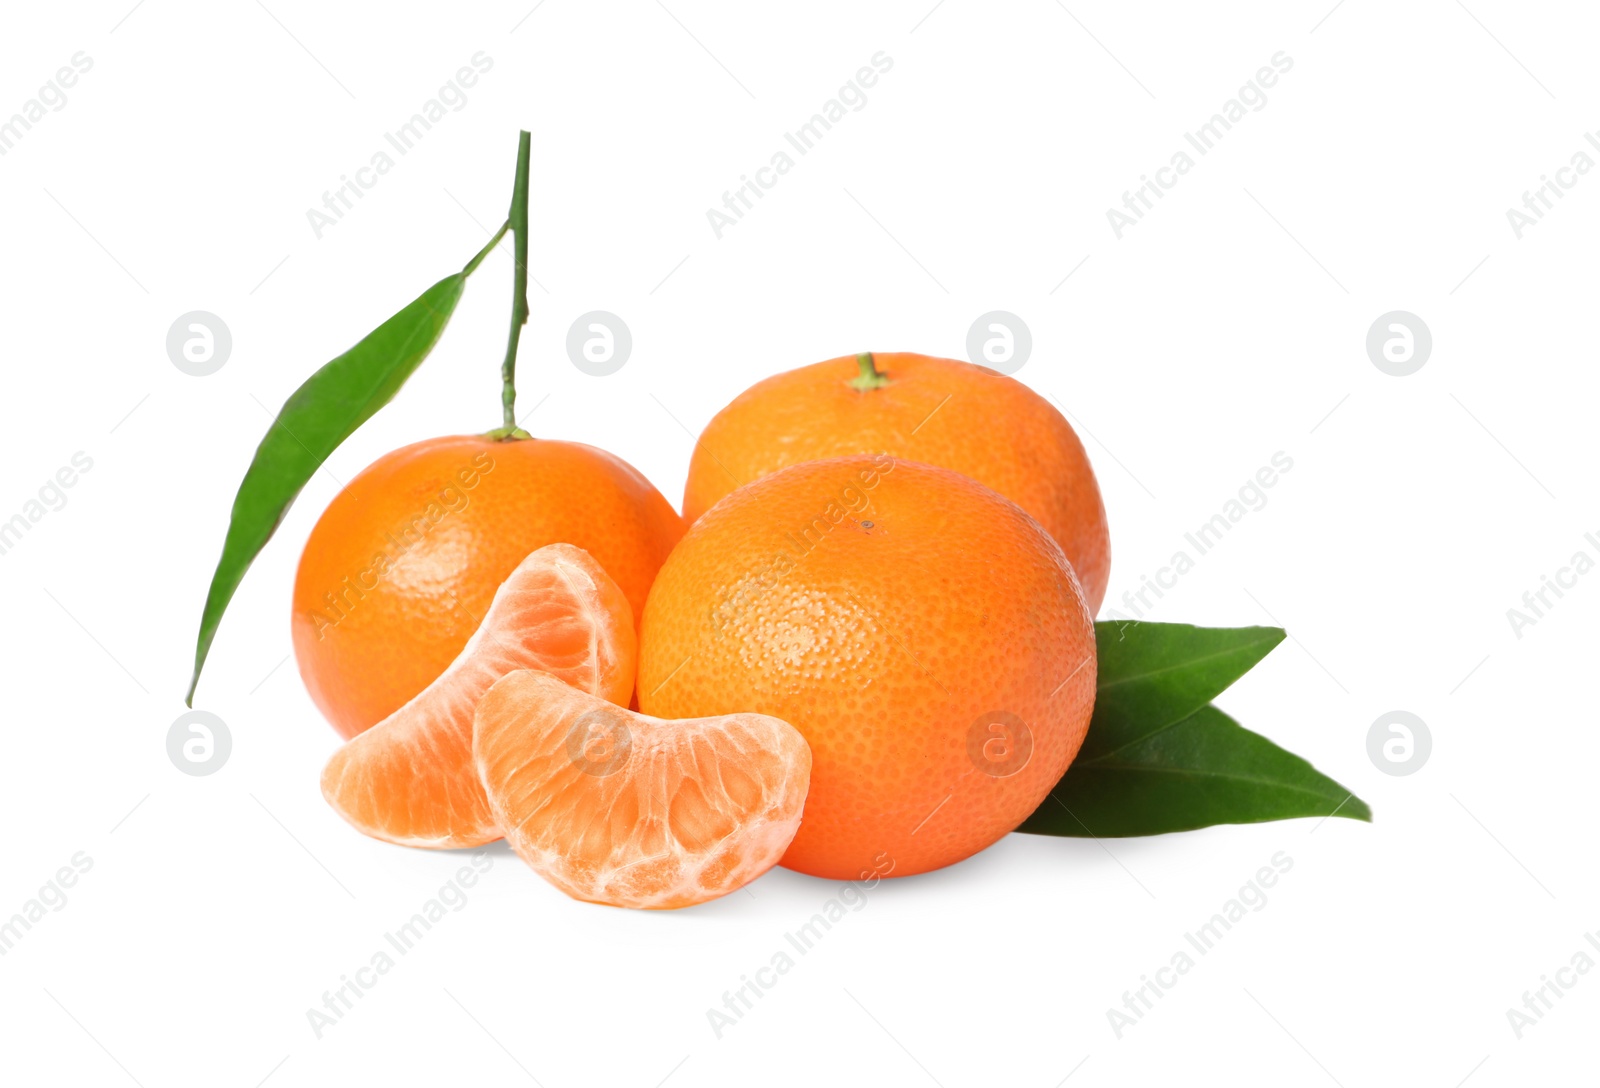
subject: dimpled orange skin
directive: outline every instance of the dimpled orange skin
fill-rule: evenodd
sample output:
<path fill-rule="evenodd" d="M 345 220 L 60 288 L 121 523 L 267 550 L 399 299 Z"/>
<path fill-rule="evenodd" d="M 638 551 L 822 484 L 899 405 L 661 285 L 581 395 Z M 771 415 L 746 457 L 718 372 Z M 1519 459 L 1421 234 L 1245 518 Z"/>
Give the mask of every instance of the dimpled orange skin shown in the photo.
<path fill-rule="evenodd" d="M 693 454 L 684 495 L 684 518 L 690 524 L 737 486 L 793 464 L 864 452 L 878 452 L 956 470 L 1003 494 L 1034 516 L 1063 548 L 1085 590 L 1091 614 L 1099 611 L 1110 575 L 1110 540 L 1101 493 L 1085 450 L 1066 418 L 1046 400 L 1018 381 L 983 366 L 912 353 L 874 353 L 875 368 L 890 380 L 884 386 L 860 391 L 850 384 L 860 373 L 856 356 L 843 357 L 777 374 L 750 387 L 713 418 L 703 432 Z"/>
<path fill-rule="evenodd" d="M 796 465 L 733 492 L 694 524 L 657 576 L 641 624 L 639 694 L 642 712 L 669 719 L 755 711 L 795 725 L 810 745 L 814 765 L 801 825 L 781 864 L 806 873 L 837 879 L 921 873 L 967 858 L 1015 828 L 1042 802 L 1077 753 L 1088 727 L 1095 692 L 1096 662 L 1093 625 L 1077 581 L 1059 546 L 1019 507 L 969 478 L 943 469 L 871 454 Z M 1016 716 L 1031 739 L 1031 754 L 1019 770 L 1007 764 L 1007 738 L 989 730 L 983 718 L 996 712 Z"/>
<path fill-rule="evenodd" d="M 665 498 L 634 467 L 607 452 L 583 444 L 541 439 L 495 441 L 483 436 L 452 436 L 419 442 L 387 454 L 358 475 L 334 498 L 310 534 L 297 572 L 291 624 L 297 661 L 311 698 L 340 733 L 348 739 L 384 719 L 435 680 L 460 652 L 486 612 L 500 585 L 531 552 L 550 543 L 568 543 L 587 550 L 624 592 L 638 620 L 655 573 L 683 532 L 684 524 Z"/>

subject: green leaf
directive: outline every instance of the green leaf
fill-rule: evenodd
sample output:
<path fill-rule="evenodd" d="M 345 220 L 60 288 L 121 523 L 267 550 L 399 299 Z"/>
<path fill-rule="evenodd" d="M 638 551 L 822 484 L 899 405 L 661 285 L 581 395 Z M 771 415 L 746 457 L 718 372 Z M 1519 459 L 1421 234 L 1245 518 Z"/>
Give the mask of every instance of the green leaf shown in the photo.
<path fill-rule="evenodd" d="M 1370 808 L 1343 786 L 1318 772 L 1307 762 L 1243 727 L 1215 707 L 1206 706 L 1180 721 L 1112 748 L 1091 759 L 1078 758 L 1037 811 L 1017 830 L 1029 833 L 1100 838 L 1159 834 L 1225 823 L 1249 823 L 1301 817 L 1337 816 L 1371 821 Z"/>
<path fill-rule="evenodd" d="M 1207 704 L 1260 661 L 1286 636 L 1282 629 L 1272 627 L 1204 628 L 1183 624 L 1104 620 L 1095 624 L 1098 656 L 1097 696 L 1091 726 L 1078 760 L 1080 764 L 1186 718 Z"/>
<path fill-rule="evenodd" d="M 192 705 L 195 687 L 224 612 L 243 577 L 307 481 L 344 440 L 391 399 L 436 344 L 461 297 L 466 278 L 482 257 L 482 253 L 462 271 L 440 280 L 341 355 L 324 365 L 290 396 L 260 444 L 236 494 L 222 553 L 208 591 L 197 642 L 194 671 L 186 702 Z"/>
<path fill-rule="evenodd" d="M 1076 760 L 1045 801 L 1018 830 L 1042 835 L 1113 837 L 1167 833 L 1214 825 L 1333 815 L 1371 821 L 1367 804 L 1299 758 L 1243 727 L 1209 703 L 1284 639 L 1283 629 L 1266 627 L 1224 629 L 1130 621 L 1097 622 L 1098 688 L 1091 726 Z"/>

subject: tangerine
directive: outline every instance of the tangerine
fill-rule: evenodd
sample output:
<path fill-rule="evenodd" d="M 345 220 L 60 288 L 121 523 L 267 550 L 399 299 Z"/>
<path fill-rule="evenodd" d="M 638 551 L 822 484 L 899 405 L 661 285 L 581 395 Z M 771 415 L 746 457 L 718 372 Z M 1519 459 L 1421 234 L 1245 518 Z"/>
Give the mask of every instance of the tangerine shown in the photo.
<path fill-rule="evenodd" d="M 314 702 L 343 737 L 350 738 L 391 715 L 429 685 L 456 659 L 485 614 L 498 587 L 530 552 L 552 543 L 570 543 L 587 551 L 622 589 L 638 619 L 654 575 L 684 530 L 681 518 L 644 476 L 622 459 L 588 445 L 545 439 L 498 441 L 483 435 L 429 439 L 389 453 L 360 473 L 334 498 L 313 528 L 298 567 L 293 598 L 292 631 L 299 671 Z"/>
<path fill-rule="evenodd" d="M 1051 403 L 1020 382 L 981 365 L 911 353 L 865 353 L 809 365 L 770 377 L 749 388 L 713 417 L 695 446 L 685 489 L 682 513 L 690 525 L 731 490 L 793 464 L 859 453 L 882 453 L 958 471 L 999 492 L 1033 515 L 1062 547 L 1084 590 L 1091 613 L 1098 613 L 1110 575 L 1110 541 L 1104 505 L 1091 464 L 1072 426 Z"/>
<path fill-rule="evenodd" d="M 1030 815 L 1065 772 L 1087 732 L 1095 694 L 1096 648 L 1093 623 L 1073 568 L 1055 540 L 1015 503 L 958 472 L 881 455 L 858 455 L 790 466 L 732 492 L 695 522 L 661 570 L 648 598 L 640 633 L 639 703 L 644 713 L 669 719 L 754 711 L 790 722 L 808 741 L 814 761 L 804 819 L 781 864 L 817 876 L 860 880 L 869 872 L 907 875 L 946 866 L 987 847 Z"/>

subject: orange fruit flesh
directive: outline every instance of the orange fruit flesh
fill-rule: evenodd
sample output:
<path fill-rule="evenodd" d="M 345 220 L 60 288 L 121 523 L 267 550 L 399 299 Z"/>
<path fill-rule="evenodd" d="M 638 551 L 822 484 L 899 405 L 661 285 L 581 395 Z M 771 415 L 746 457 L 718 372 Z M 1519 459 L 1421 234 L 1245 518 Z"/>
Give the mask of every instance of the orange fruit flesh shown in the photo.
<path fill-rule="evenodd" d="M 473 716 L 480 701 L 496 680 L 518 669 L 537 668 L 600 699 L 626 704 L 633 686 L 637 654 L 631 607 L 621 589 L 588 553 L 570 544 L 551 544 L 527 556 L 496 593 L 482 624 L 443 674 L 391 716 L 345 744 L 329 762 L 322 775 L 323 796 L 348 822 L 369 836 L 404 845 L 437 848 L 473 847 L 501 837 L 472 759 Z"/>
<path fill-rule="evenodd" d="M 669 722 L 625 710 L 540 673 L 522 670 L 499 680 L 479 704 L 474 733 L 475 760 L 496 822 L 517 854 L 543 877 L 577 900 L 659 910 L 707 901 L 740 888 L 776 864 L 797 832 L 809 784 L 812 754 L 797 730 L 775 717 L 744 713 Z"/>

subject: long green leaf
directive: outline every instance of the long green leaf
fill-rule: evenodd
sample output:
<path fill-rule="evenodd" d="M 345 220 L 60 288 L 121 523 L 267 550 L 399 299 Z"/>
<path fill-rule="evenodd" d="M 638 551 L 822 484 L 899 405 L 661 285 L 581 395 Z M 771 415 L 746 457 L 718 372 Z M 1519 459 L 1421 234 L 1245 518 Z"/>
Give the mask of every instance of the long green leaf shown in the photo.
<path fill-rule="evenodd" d="M 1286 637 L 1283 629 L 1271 627 L 1204 628 L 1183 624 L 1104 620 L 1095 624 L 1098 656 L 1097 696 L 1091 726 L 1078 761 L 1091 760 L 1180 721 L 1203 707 L 1253 667 Z"/>
<path fill-rule="evenodd" d="M 193 678 L 185 701 L 192 705 L 194 691 L 223 614 L 249 566 L 274 533 L 290 505 L 313 474 L 349 435 L 389 401 L 437 343 L 461 296 L 467 278 L 482 253 L 465 270 L 443 278 L 345 352 L 322 367 L 289 397 L 259 446 L 236 495 L 222 553 L 211 582 L 198 635 Z"/>
<path fill-rule="evenodd" d="M 1100 838 L 1160 834 L 1226 823 L 1249 823 L 1301 817 L 1337 816 L 1371 821 L 1370 808 L 1343 786 L 1315 770 L 1311 764 L 1246 729 L 1215 707 L 1205 706 L 1188 717 L 1095 759 L 1078 759 L 1040 807 L 1018 830 L 1038 834 Z"/>

